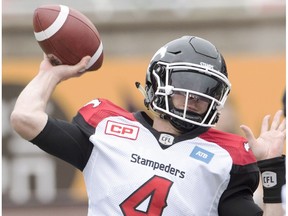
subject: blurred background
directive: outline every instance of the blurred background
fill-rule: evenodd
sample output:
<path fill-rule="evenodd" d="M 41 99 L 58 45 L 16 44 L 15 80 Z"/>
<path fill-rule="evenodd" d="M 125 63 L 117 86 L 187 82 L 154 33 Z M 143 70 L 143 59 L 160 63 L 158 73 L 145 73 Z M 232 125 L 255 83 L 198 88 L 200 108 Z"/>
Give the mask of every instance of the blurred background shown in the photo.
<path fill-rule="evenodd" d="M 49 114 L 70 121 L 81 106 L 96 97 L 108 98 L 117 104 L 131 111 L 144 108 L 142 95 L 136 89 L 134 83 L 139 80 L 144 86 L 146 69 L 153 54 L 163 45 L 171 40 L 184 35 L 196 35 L 211 41 L 225 57 L 228 68 L 229 78 L 232 83 L 232 92 L 217 127 L 222 130 L 243 135 L 239 129 L 240 124 L 248 124 L 257 136 L 263 116 L 267 114 L 274 114 L 278 109 L 282 109 L 282 98 L 286 85 L 285 60 L 285 0 L 169 0 L 90 0 L 82 1 L 70 0 L 65 1 L 25 0 L 2 0 L 2 162 L 2 214 L 8 216 L 25 215 L 87 215 L 87 198 L 81 173 L 67 164 L 43 152 L 14 133 L 9 125 L 9 117 L 17 96 L 24 87 L 32 78 L 37 73 L 43 54 L 34 37 L 32 23 L 33 12 L 39 6 L 49 4 L 63 4 L 78 10 L 85 14 L 97 27 L 104 45 L 104 63 L 100 70 L 88 73 L 80 78 L 61 83 L 56 90 L 48 107 Z"/>

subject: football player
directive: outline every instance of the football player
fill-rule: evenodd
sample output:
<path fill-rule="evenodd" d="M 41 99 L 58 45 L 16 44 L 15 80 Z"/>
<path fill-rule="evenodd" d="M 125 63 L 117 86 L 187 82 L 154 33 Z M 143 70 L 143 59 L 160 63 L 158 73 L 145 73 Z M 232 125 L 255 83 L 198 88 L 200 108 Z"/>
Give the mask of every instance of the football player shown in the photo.
<path fill-rule="evenodd" d="M 282 155 L 284 146 L 286 126 L 284 120 L 281 120 L 282 111 L 277 111 L 270 126 L 269 115 L 264 117 L 259 138 L 255 138 L 250 128 L 244 125 L 241 126 L 247 138 L 214 129 L 231 88 L 224 58 L 213 44 L 206 40 L 195 36 L 183 36 L 166 44 L 155 53 L 147 69 L 145 88 L 141 87 L 140 83 L 136 83 L 137 88 L 143 93 L 145 106 L 152 112 L 153 119 L 144 111 L 130 113 L 106 99 L 96 98 L 81 107 L 71 123 L 48 116 L 45 110 L 50 97 L 56 86 L 62 81 L 80 75 L 91 57 L 84 57 L 77 65 L 71 66 L 66 65 L 52 66 L 46 56 L 41 64 L 39 72 L 20 94 L 11 116 L 12 126 L 24 139 L 28 140 L 47 152 L 69 163 L 83 172 L 89 200 L 88 215 L 165 216 L 188 215 L 202 216 L 206 215 L 235 216 L 281 215 L 281 189 L 285 181 L 285 156 Z M 262 178 L 264 191 L 263 199 L 265 203 L 263 210 L 252 199 L 259 182 L 259 174 Z"/>

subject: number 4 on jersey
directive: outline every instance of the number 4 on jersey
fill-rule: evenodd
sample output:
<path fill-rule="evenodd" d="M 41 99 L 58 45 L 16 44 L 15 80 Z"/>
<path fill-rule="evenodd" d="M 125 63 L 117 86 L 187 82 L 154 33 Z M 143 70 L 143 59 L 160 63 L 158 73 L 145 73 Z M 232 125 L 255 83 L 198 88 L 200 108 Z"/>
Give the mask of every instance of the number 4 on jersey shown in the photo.
<path fill-rule="evenodd" d="M 158 176 L 154 176 L 146 182 L 139 188 L 133 193 L 123 202 L 120 205 L 122 211 L 125 216 L 161 216 L 164 209 L 167 205 L 166 201 L 168 196 L 169 191 L 173 183 L 173 182 L 169 180 Z M 147 199 L 149 202 L 145 210 L 139 208 Z"/>

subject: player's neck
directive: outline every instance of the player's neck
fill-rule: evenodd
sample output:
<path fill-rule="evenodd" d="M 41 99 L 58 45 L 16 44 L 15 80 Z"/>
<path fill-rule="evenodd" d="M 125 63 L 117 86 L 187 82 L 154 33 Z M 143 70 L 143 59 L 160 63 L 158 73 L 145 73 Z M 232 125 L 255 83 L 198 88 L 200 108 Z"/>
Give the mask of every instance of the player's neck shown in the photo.
<path fill-rule="evenodd" d="M 172 134 L 176 136 L 180 135 L 179 131 L 171 125 L 169 121 L 165 119 L 163 119 L 159 117 L 155 117 L 153 123 L 153 128 L 158 131 L 160 132 L 164 132 Z"/>

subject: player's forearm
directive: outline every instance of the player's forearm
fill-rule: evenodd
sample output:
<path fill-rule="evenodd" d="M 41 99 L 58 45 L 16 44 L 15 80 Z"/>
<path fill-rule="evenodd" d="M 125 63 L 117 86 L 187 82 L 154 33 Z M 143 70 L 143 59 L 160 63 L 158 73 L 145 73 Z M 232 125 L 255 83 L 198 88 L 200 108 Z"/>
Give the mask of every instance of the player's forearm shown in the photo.
<path fill-rule="evenodd" d="M 54 89 L 58 82 L 55 77 L 51 74 L 47 73 L 42 73 L 40 72 L 24 89 L 19 96 L 17 100 L 13 111 L 11 115 L 11 122 L 12 126 L 17 133 L 25 139 L 30 140 L 37 136 L 41 131 L 44 127 L 47 121 L 48 116 L 45 112 L 46 106 L 51 95 Z"/>
<path fill-rule="evenodd" d="M 264 212 L 263 216 L 283 216 L 284 214 L 283 207 L 282 209 L 282 204 L 280 203 L 271 203 L 267 204 L 264 204 Z"/>

